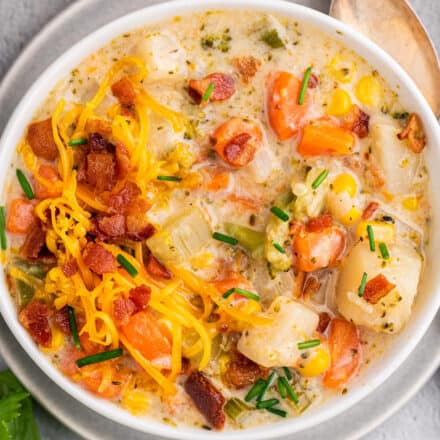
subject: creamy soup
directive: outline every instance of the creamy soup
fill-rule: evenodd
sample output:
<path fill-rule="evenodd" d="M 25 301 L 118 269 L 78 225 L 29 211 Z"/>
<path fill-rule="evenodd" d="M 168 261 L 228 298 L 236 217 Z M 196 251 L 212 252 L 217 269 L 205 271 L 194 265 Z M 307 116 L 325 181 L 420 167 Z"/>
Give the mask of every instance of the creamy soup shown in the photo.
<path fill-rule="evenodd" d="M 1 213 L 3 261 L 20 323 L 57 368 L 77 384 L 139 416 L 153 417 L 176 426 L 183 424 L 209 429 L 241 429 L 299 415 L 326 399 L 338 399 L 363 372 L 363 367 L 385 352 L 410 318 L 421 274 L 429 223 L 428 177 L 422 152 L 426 141 L 420 118 L 399 103 L 398 90 L 392 90 L 375 69 L 331 36 L 303 23 L 254 11 L 208 11 L 177 17 L 120 36 L 86 59 L 57 84 L 24 131 L 14 159 Z"/>

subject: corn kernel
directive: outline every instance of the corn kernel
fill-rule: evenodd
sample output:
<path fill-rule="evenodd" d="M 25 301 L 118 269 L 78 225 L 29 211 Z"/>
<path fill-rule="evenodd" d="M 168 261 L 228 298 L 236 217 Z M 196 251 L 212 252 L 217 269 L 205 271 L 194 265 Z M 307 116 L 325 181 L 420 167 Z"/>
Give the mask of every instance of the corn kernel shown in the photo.
<path fill-rule="evenodd" d="M 383 97 L 383 90 L 381 85 L 377 79 L 373 76 L 363 76 L 356 85 L 355 90 L 356 96 L 361 103 L 373 107 L 378 107 Z"/>
<path fill-rule="evenodd" d="M 359 223 L 357 230 L 357 234 L 358 238 L 363 237 L 364 239 L 368 239 L 367 226 L 369 225 L 372 227 L 374 236 L 376 242 L 392 243 L 395 239 L 395 228 L 393 224 L 383 222 L 371 221 L 363 221 Z"/>
<path fill-rule="evenodd" d="M 58 329 L 55 325 L 52 329 L 52 336 L 51 345 L 48 347 L 39 346 L 41 350 L 47 353 L 58 350 L 62 345 L 64 342 L 64 336 L 60 329 Z"/>
<path fill-rule="evenodd" d="M 347 213 L 344 217 L 339 220 L 345 225 L 350 225 L 356 223 L 359 219 L 361 215 L 361 211 L 357 208 L 353 206 Z"/>
<path fill-rule="evenodd" d="M 357 186 L 356 179 L 352 175 L 347 173 L 344 173 L 337 176 L 332 183 L 333 189 L 336 193 L 340 193 L 346 191 L 352 198 L 356 195 Z"/>
<path fill-rule="evenodd" d="M 409 197 L 403 200 L 402 203 L 403 207 L 408 210 L 410 211 L 414 211 L 417 210 L 419 203 L 419 202 L 418 198 L 413 196 L 414 197 Z"/>
<path fill-rule="evenodd" d="M 307 377 L 312 377 L 320 375 L 324 373 L 328 369 L 330 362 L 330 357 L 328 351 L 324 347 L 320 346 L 314 352 L 303 364 L 299 366 L 298 370 L 301 375 Z"/>
<path fill-rule="evenodd" d="M 343 83 L 350 83 L 356 70 L 356 66 L 354 62 L 345 61 L 341 55 L 337 53 L 329 63 L 329 70 L 332 76 L 337 80 Z"/>
<path fill-rule="evenodd" d="M 330 103 L 327 109 L 327 114 L 335 116 L 340 116 L 348 112 L 352 106 L 352 102 L 349 93 L 342 89 L 337 88 L 334 92 L 331 98 Z"/>

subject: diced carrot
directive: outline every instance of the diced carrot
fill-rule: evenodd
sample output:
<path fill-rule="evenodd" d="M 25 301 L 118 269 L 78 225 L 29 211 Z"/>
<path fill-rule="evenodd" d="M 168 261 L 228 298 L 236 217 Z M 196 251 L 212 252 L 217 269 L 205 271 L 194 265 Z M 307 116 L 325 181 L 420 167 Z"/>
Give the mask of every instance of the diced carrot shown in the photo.
<path fill-rule="evenodd" d="M 27 233 L 30 229 L 36 219 L 34 212 L 34 204 L 28 200 L 21 198 L 11 200 L 9 207 L 6 228 L 9 232 L 16 233 Z"/>
<path fill-rule="evenodd" d="M 304 127 L 302 139 L 298 145 L 297 150 L 302 156 L 318 156 L 322 155 L 339 156 L 351 154 L 355 142 L 355 138 L 351 132 L 336 125 L 329 121 L 324 121 L 315 121 Z"/>
<path fill-rule="evenodd" d="M 293 136 L 297 133 L 299 126 L 307 111 L 308 107 L 308 98 L 307 93 L 302 104 L 298 105 L 298 100 L 302 82 L 292 74 L 288 72 L 279 71 L 272 74 L 269 79 L 269 86 L 267 108 L 269 121 L 272 128 L 279 140 L 285 140 Z"/>
<path fill-rule="evenodd" d="M 55 185 L 48 187 L 38 181 L 37 179 L 32 179 L 34 180 L 33 185 L 35 197 L 38 199 L 41 199 L 57 197 L 60 193 Z M 38 171 L 39 175 L 48 181 L 54 184 L 59 181 L 59 176 L 57 171 L 54 167 L 44 164 L 39 167 Z"/>
<path fill-rule="evenodd" d="M 217 174 L 216 174 L 212 177 L 210 182 L 208 183 L 207 188 L 212 191 L 218 191 L 223 189 L 227 187 L 229 183 L 229 174 L 225 172 Z"/>
<path fill-rule="evenodd" d="M 335 318 L 330 322 L 329 336 L 328 340 L 331 358 L 330 368 L 326 372 L 323 379 L 324 385 L 329 388 L 337 388 L 346 383 L 357 371 L 361 362 L 361 345 L 358 330 L 354 324 L 339 318 Z"/>
<path fill-rule="evenodd" d="M 123 387 L 122 386 L 121 379 L 113 365 L 107 365 L 104 367 L 102 363 L 98 366 L 92 365 L 83 368 L 82 371 L 83 375 L 80 382 L 90 391 L 104 398 L 111 399 L 119 395 Z M 110 376 L 110 380 L 103 385 L 103 369 L 105 368 L 110 370 L 106 372 Z"/>
<path fill-rule="evenodd" d="M 128 324 L 121 326 L 122 331 L 131 344 L 148 360 L 152 360 L 171 355 L 171 349 L 170 336 L 166 327 L 157 320 L 150 311 L 146 310 L 132 315 L 129 320 Z"/>

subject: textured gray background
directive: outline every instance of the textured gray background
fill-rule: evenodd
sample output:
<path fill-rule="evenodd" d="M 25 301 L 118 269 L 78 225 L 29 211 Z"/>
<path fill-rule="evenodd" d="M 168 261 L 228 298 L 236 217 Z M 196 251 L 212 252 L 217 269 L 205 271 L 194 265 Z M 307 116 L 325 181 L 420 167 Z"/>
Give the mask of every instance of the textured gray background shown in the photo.
<path fill-rule="evenodd" d="M 74 1 L 71 0 L 0 0 L 0 80 L 22 49 L 43 26 L 52 18 Z M 440 439 L 440 371 L 438 371 L 428 384 L 407 404 L 395 415 L 372 433 L 364 440 L 415 440 L 419 439 L 428 440 Z M 410 0 L 427 27 L 436 47 L 440 51 L 440 29 L 438 25 L 440 18 L 440 0 Z M 43 439 L 52 440 L 63 438 L 63 440 L 77 440 L 78 436 L 71 433 L 50 416 L 43 408 L 37 407 L 36 412 Z M 317 1 L 311 2 L 326 7 L 325 1 Z M 0 370 L 6 367 L 0 357 Z"/>

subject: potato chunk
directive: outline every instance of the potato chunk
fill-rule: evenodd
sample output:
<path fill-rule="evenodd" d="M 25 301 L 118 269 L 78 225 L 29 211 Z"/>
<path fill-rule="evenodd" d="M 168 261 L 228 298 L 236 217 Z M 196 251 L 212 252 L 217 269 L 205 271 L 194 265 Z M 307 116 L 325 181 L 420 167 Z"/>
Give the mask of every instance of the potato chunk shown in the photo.
<path fill-rule="evenodd" d="M 371 134 L 373 139 L 372 148 L 372 156 L 378 163 L 383 173 L 386 190 L 393 194 L 402 194 L 410 192 L 412 184 L 418 165 L 419 157 L 408 148 L 405 141 L 399 140 L 397 136 L 400 130 L 392 125 L 383 123 L 374 123 L 371 127 Z"/>
<path fill-rule="evenodd" d="M 319 319 L 318 314 L 301 304 L 284 296 L 280 296 L 273 301 L 267 313 L 269 317 L 274 321 L 269 325 L 250 327 L 244 331 L 238 343 L 238 350 L 251 360 L 264 367 L 293 366 L 296 362 L 301 352 L 297 348 L 298 343 L 312 338 L 317 326 Z"/>
<path fill-rule="evenodd" d="M 388 245 L 390 260 L 382 260 L 379 251 L 371 252 L 368 243 L 364 241 L 357 244 L 347 257 L 341 271 L 337 287 L 336 301 L 339 312 L 347 319 L 358 325 L 362 325 L 378 332 L 396 333 L 401 330 L 409 318 L 413 301 L 416 295 L 421 271 L 421 258 L 413 248 L 405 245 Z M 358 292 L 362 277 L 365 272 L 369 281 L 381 273 L 388 281 L 396 286 L 375 304 L 368 303 L 365 298 L 359 297 Z"/>

